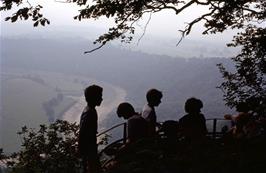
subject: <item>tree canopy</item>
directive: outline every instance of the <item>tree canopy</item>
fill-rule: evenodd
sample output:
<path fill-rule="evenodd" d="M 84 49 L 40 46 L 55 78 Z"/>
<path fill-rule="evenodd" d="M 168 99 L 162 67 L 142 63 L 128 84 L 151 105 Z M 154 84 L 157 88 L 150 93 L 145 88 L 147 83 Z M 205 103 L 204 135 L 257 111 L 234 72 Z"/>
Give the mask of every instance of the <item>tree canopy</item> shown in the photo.
<path fill-rule="evenodd" d="M 104 45 L 108 42 L 115 39 L 119 39 L 123 42 L 129 42 L 132 40 L 135 30 L 135 24 L 146 14 L 156 13 L 167 10 L 173 10 L 177 16 L 185 10 L 190 10 L 192 6 L 204 6 L 208 8 L 204 14 L 202 14 L 187 24 L 182 31 L 183 36 L 188 35 L 191 31 L 194 25 L 199 22 L 204 22 L 205 29 L 202 34 L 210 34 L 224 31 L 227 29 L 243 28 L 247 27 L 250 23 L 255 24 L 262 24 L 265 20 L 265 12 L 266 2 L 263 0 L 187 0 L 112 0 L 95 0 L 91 1 L 83 0 L 65 0 L 69 3 L 74 3 L 82 7 L 79 13 L 74 19 L 81 20 L 91 18 L 97 19 L 102 16 L 109 18 L 114 18 L 115 22 L 115 26 L 111 28 L 110 27 L 108 32 L 100 36 L 95 42 Z M 10 10 L 14 5 L 23 6 L 11 16 L 10 16 L 5 19 L 14 22 L 19 19 L 24 20 L 30 19 L 34 22 L 34 26 L 49 24 L 51 22 L 41 14 L 41 10 L 42 6 L 38 5 L 34 7 L 28 1 L 20 0 L 3 0 L 0 10 Z"/>
<path fill-rule="evenodd" d="M 231 46 L 242 46 L 242 50 L 237 56 L 232 58 L 235 63 L 236 72 L 228 72 L 225 67 L 221 64 L 218 65 L 221 72 L 225 80 L 220 86 L 220 87 L 224 93 L 224 99 L 228 105 L 232 107 L 236 106 L 239 102 L 246 102 L 249 107 L 249 109 L 259 116 L 266 116 L 266 45 L 266 28 L 256 28 L 249 26 L 245 31 L 234 38 L 234 43 L 228 45 Z"/>

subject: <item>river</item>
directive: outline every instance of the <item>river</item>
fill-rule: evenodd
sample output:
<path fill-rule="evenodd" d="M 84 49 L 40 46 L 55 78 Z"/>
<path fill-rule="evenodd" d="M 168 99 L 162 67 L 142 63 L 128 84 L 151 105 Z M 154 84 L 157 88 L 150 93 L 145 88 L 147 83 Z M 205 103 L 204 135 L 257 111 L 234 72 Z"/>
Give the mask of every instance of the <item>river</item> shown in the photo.
<path fill-rule="evenodd" d="M 107 84 L 109 88 L 110 86 L 114 92 L 114 97 L 110 99 L 110 97 L 106 102 L 105 99 L 104 99 L 101 105 L 102 106 L 96 107 L 98 114 L 98 123 L 100 128 L 102 128 L 102 121 L 106 118 L 108 114 L 112 112 L 113 109 L 117 109 L 116 108 L 120 103 L 125 101 L 126 95 L 126 91 L 123 89 L 119 87 L 109 84 Z M 74 122 L 80 123 L 79 122 L 81 113 L 86 105 L 86 103 L 84 97 L 84 96 L 77 98 L 77 102 L 64 113 L 62 117 L 63 120 L 66 120 L 73 123 Z M 100 131 L 102 130 L 100 129 L 99 129 Z"/>

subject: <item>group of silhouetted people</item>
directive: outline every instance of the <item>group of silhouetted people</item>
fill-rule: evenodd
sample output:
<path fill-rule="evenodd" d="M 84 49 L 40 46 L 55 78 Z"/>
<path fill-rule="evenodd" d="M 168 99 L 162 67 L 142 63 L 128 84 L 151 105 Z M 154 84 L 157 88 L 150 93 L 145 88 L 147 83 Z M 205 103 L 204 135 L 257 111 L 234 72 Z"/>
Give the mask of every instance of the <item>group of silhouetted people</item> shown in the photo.
<path fill-rule="evenodd" d="M 84 93 L 87 104 L 82 113 L 80 120 L 80 128 L 78 142 L 79 151 L 82 159 L 83 166 L 84 172 L 96 173 L 100 172 L 100 164 L 97 152 L 97 128 L 98 124 L 97 122 L 98 116 L 95 107 L 100 105 L 102 101 L 103 88 L 99 86 L 95 85 L 91 85 L 85 89 Z M 155 109 L 161 102 L 163 96 L 162 92 L 156 89 L 151 89 L 146 93 L 147 104 L 145 104 L 141 113 L 137 113 L 132 105 L 128 102 L 124 102 L 118 105 L 117 112 L 118 117 L 122 117 L 127 120 L 127 143 L 132 143 L 140 139 L 145 138 L 151 138 L 156 136 L 158 131 L 157 130 L 160 125 L 157 121 L 157 117 Z M 162 126 L 164 130 L 166 135 L 174 136 L 175 132 L 177 129 L 181 130 L 183 135 L 190 140 L 194 140 L 202 138 L 206 135 L 207 132 L 204 115 L 200 111 L 203 106 L 202 102 L 198 99 L 194 98 L 191 98 L 186 101 L 185 106 L 185 111 L 188 113 L 178 121 L 180 122 L 174 121 L 171 123 L 167 122 Z"/>
<path fill-rule="evenodd" d="M 128 102 L 124 102 L 118 105 L 117 112 L 118 117 L 122 117 L 127 120 L 127 141 L 126 146 L 141 139 L 148 138 L 148 139 L 157 137 L 160 132 L 163 132 L 165 137 L 171 139 L 176 139 L 177 136 L 181 137 L 186 141 L 192 144 L 194 143 L 198 144 L 206 139 L 207 130 L 206 125 L 206 120 L 204 116 L 201 112 L 203 105 L 202 101 L 196 98 L 189 98 L 185 103 L 184 109 L 187 114 L 177 121 L 171 120 L 165 121 L 162 125 L 157 122 L 157 117 L 155 109 L 161 102 L 163 96 L 162 92 L 156 89 L 150 89 L 146 95 L 147 104 L 144 105 L 141 113 L 137 113 L 132 105 Z M 87 104 L 80 118 L 80 128 L 78 142 L 79 151 L 82 159 L 84 173 L 96 173 L 100 172 L 100 165 L 97 148 L 97 122 L 98 116 L 95 107 L 100 105 L 102 101 L 103 88 L 96 85 L 91 85 L 85 89 L 84 93 Z M 238 105 L 237 110 L 239 114 L 235 116 L 231 115 L 225 115 L 225 119 L 230 119 L 234 123 L 232 128 L 227 130 L 227 136 L 234 138 L 240 138 L 244 136 L 253 136 L 259 133 L 257 127 L 252 120 L 251 116 L 248 112 L 247 106 L 243 103 Z"/>
<path fill-rule="evenodd" d="M 142 113 L 136 113 L 133 107 L 130 103 L 126 102 L 120 104 L 117 109 L 117 113 L 118 117 L 122 117 L 127 120 L 127 124 L 128 130 L 127 128 L 128 136 L 128 142 L 133 142 L 141 138 L 148 137 L 152 137 L 156 135 L 156 127 L 158 126 L 156 113 L 155 111 L 155 107 L 157 107 L 161 102 L 162 96 L 163 98 L 162 92 L 156 89 L 151 89 L 146 93 L 147 104 L 145 104 L 143 108 Z"/>

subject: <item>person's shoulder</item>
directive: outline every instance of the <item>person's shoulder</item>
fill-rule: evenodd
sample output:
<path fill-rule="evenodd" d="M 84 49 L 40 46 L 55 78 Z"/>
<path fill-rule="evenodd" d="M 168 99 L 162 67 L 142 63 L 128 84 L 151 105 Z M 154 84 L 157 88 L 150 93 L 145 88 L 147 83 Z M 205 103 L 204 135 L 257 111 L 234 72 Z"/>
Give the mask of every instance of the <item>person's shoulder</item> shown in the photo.
<path fill-rule="evenodd" d="M 81 114 L 81 119 L 83 119 L 87 117 L 88 111 L 88 107 L 86 106 L 83 110 Z"/>
<path fill-rule="evenodd" d="M 252 116 L 252 114 L 247 112 L 239 112 L 238 116 Z"/>
<path fill-rule="evenodd" d="M 146 111 L 152 111 L 152 108 L 147 104 L 145 104 L 143 108 L 143 112 Z"/>
<path fill-rule="evenodd" d="M 142 112 L 142 116 L 143 118 L 147 118 L 152 111 L 152 108 L 147 104 L 145 105 L 144 106 Z"/>
<path fill-rule="evenodd" d="M 83 113 L 89 112 L 88 111 L 89 107 L 87 106 L 85 106 L 82 112 Z"/>
<path fill-rule="evenodd" d="M 141 115 L 137 114 L 136 114 L 132 116 L 127 120 L 130 121 L 131 121 L 143 119 L 144 121 L 144 119 Z"/>
<path fill-rule="evenodd" d="M 145 118 L 143 118 L 140 114 L 136 114 L 134 115 L 128 119 L 129 124 L 130 123 L 137 122 L 137 123 L 146 122 Z"/>
<path fill-rule="evenodd" d="M 179 122 L 182 122 L 188 119 L 189 117 L 189 115 L 187 114 L 185 115 L 179 119 Z"/>
<path fill-rule="evenodd" d="M 81 117 L 82 119 L 86 119 L 94 117 L 93 116 L 93 115 L 97 115 L 97 113 L 95 109 L 93 108 L 89 108 L 91 107 L 86 106 L 83 111 Z"/>

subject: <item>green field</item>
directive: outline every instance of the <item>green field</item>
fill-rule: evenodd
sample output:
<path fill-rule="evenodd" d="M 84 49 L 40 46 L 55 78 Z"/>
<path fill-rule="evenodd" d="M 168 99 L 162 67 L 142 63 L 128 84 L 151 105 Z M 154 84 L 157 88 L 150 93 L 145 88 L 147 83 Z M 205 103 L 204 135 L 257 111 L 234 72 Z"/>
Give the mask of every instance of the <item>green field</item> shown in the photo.
<path fill-rule="evenodd" d="M 38 71 L 28 71 L 16 69 L 10 69 L 7 71 L 1 73 L 1 98 L 2 102 L 0 138 L 0 148 L 4 148 L 5 153 L 13 152 L 18 150 L 22 141 L 16 133 L 25 125 L 32 128 L 38 128 L 39 125 L 49 123 L 49 116 L 42 105 L 56 98 L 60 93 L 64 97 L 55 105 L 51 104 L 53 108 L 54 115 L 54 119 L 60 119 L 63 113 L 76 102 L 76 99 L 82 96 L 85 87 L 92 84 L 98 84 L 104 88 L 104 102 L 109 103 L 113 101 L 115 94 L 113 87 L 108 84 L 85 77 L 48 72 Z"/>
<path fill-rule="evenodd" d="M 6 152 L 15 151 L 18 149 L 19 138 L 16 134 L 17 130 L 18 132 L 22 126 L 26 125 L 30 127 L 35 127 L 39 124 L 47 123 L 48 121 L 42 108 L 42 102 L 52 97 L 55 93 L 50 89 L 35 82 L 25 79 L 12 79 L 6 81 L 2 83 L 2 104 L 3 108 L 2 113 L 2 127 L 1 127 L 3 146 Z"/>
<path fill-rule="evenodd" d="M 19 148 L 21 140 L 16 133 L 25 125 L 32 128 L 38 128 L 39 124 L 43 124 L 48 123 L 48 117 L 43 107 L 43 103 L 48 101 L 56 97 L 58 93 L 58 91 L 64 95 L 63 99 L 59 103 L 58 105 L 54 107 L 54 113 L 55 119 L 60 117 L 64 111 L 75 103 L 75 100 L 68 95 L 81 95 L 83 88 L 83 84 L 80 83 L 81 79 L 77 78 L 69 77 L 70 76 L 55 73 L 35 72 L 30 72 L 20 71 L 15 69 L 7 72 L 2 78 L 1 83 L 1 96 L 2 104 L 1 119 L 1 143 L 0 148 L 4 148 L 4 151 L 8 153 L 10 152 L 17 151 Z M 41 79 L 44 83 L 32 80 L 36 78 Z"/>

